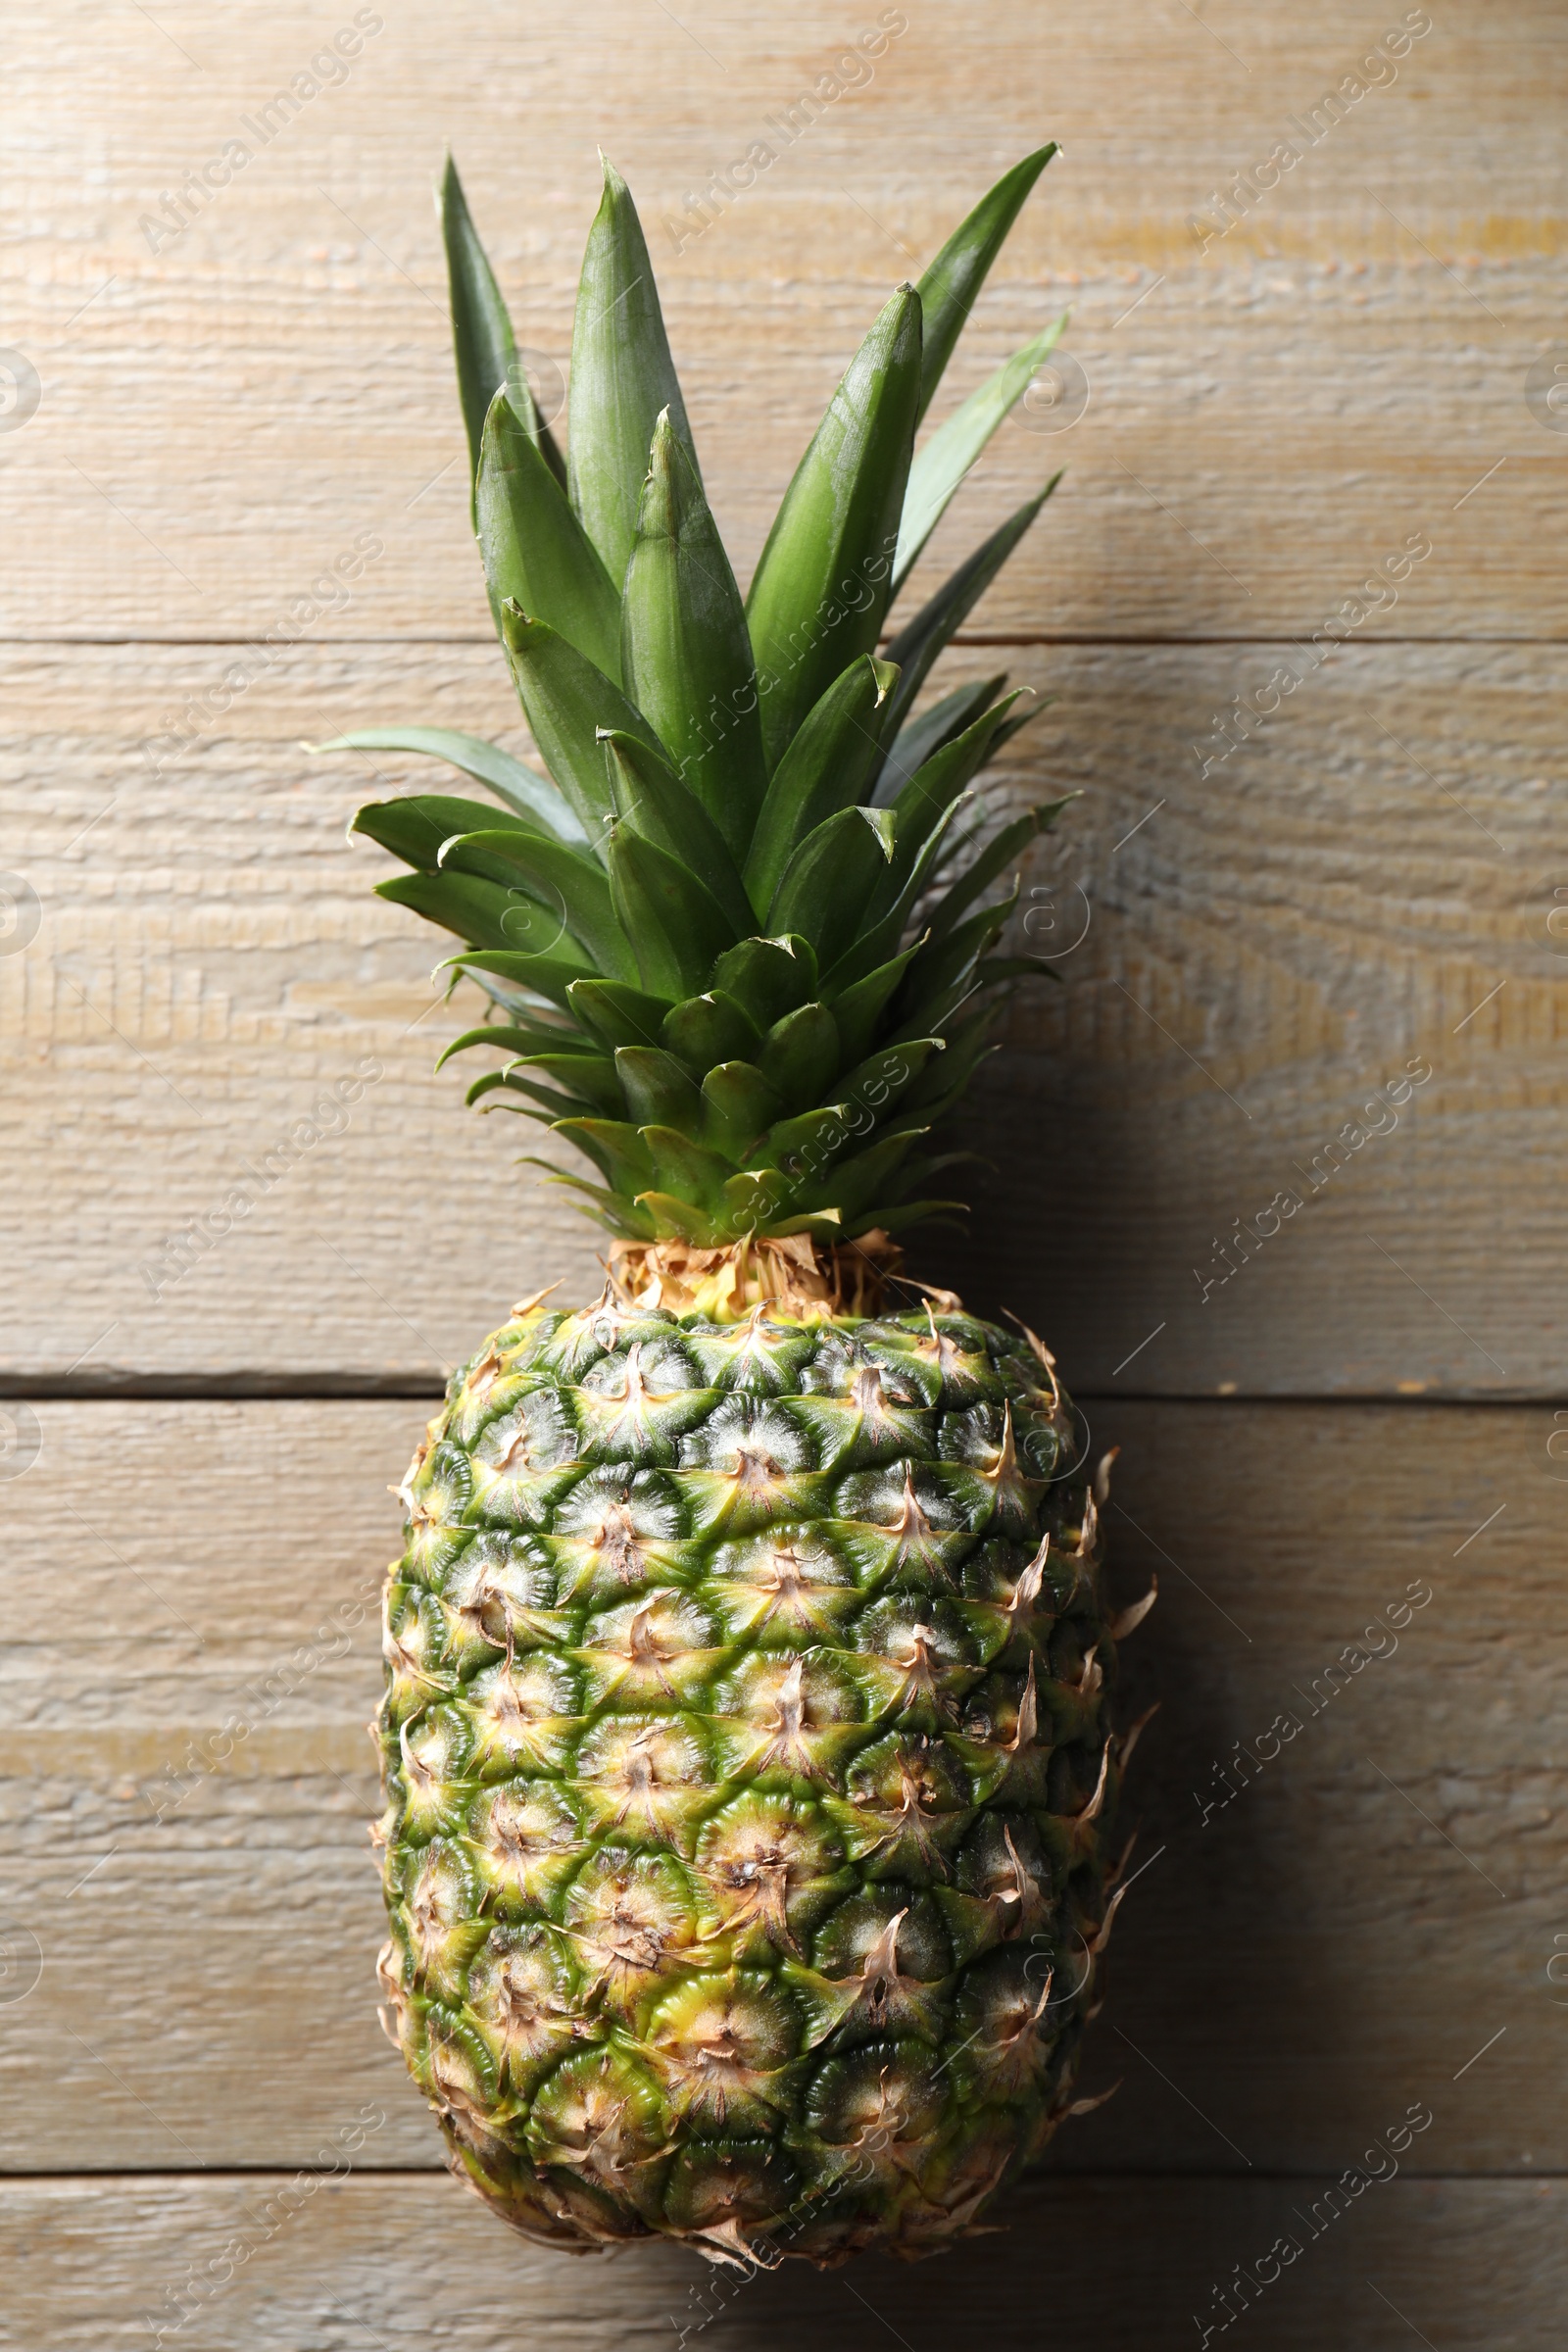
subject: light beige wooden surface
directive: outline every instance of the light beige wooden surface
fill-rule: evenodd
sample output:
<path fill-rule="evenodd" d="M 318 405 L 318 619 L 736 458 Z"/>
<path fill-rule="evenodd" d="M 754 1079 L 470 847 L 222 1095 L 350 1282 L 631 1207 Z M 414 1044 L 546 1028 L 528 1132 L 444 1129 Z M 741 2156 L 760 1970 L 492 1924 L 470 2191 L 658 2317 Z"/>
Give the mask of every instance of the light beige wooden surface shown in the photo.
<path fill-rule="evenodd" d="M 468 543 L 430 179 L 450 140 L 538 366 L 560 365 L 602 143 L 640 197 L 710 487 L 742 567 L 861 326 L 1002 167 L 1046 135 L 1064 141 L 954 366 L 954 397 L 1064 304 L 1090 400 L 1065 433 L 1009 423 L 935 544 L 916 590 L 1059 464 L 1063 488 L 949 662 L 1056 695 L 999 789 L 1084 793 L 1025 878 L 1034 946 L 1061 947 L 1065 988 L 1020 1003 L 973 1119 L 1000 1166 L 935 1272 L 1047 1329 L 1117 1467 L 1114 1554 L 1129 1596 L 1158 1568 L 1161 1603 L 1129 1651 L 1129 1707 L 1162 1697 L 1138 1762 L 1142 1845 L 1090 2069 L 1121 2092 L 1065 2137 L 1001 2235 L 927 2269 L 761 2279 L 699 2328 L 715 2352 L 841 2343 L 1151 2352 L 1200 2341 L 1216 2296 L 1416 2102 L 1432 2126 L 1222 2340 L 1289 2352 L 1555 2352 L 1561 2337 L 1565 1904 L 1561 1001 L 1568 933 L 1561 660 L 1567 442 L 1539 388 L 1564 332 L 1561 11 L 1549 0 L 1447 11 L 1238 224 L 1200 250 L 1191 225 L 1404 16 L 1362 0 L 929 5 L 701 237 L 663 227 L 882 13 L 586 0 L 574 9 L 383 0 L 365 49 L 174 238 L 146 223 L 355 12 L 27 0 L 0 27 L 8 98 L 0 187 L 0 387 L 38 378 L 30 416 L 0 396 L 0 866 L 24 875 L 23 930 L 0 936 L 0 1073 L 10 1125 L 0 1270 L 0 1486 L 7 1529 L 0 1680 L 0 2338 L 24 2352 L 172 2342 L 185 2351 L 664 2346 L 705 2318 L 685 2257 L 578 2268 L 522 2247 L 436 2174 L 433 2128 L 374 2026 L 368 1975 L 379 1905 L 366 1843 L 374 1634 L 335 1639 L 395 1544 L 394 1479 L 435 1381 L 526 1286 L 596 1284 L 589 1233 L 511 1164 L 534 1133 L 465 1114 L 428 979 L 435 938 L 367 894 L 378 854 L 341 844 L 356 800 L 438 771 L 308 761 L 297 743 L 382 716 L 517 734 Z M 1223 761 L 1216 733 L 1412 533 L 1432 544 L 1389 607 Z M 242 1227 L 172 1283 L 166 1244 L 293 1138 L 297 1155 Z M 1301 1173 L 1410 1056 L 1433 1071 L 1393 1127 L 1314 1189 Z M 1206 1824 L 1220 1766 L 1294 1705 L 1303 1731 Z M 1221 1242 L 1294 1185 L 1306 1205 L 1202 1302 Z M 1329 1701 L 1328 1669 L 1419 1579 L 1433 1598 Z M 300 1122 L 369 1056 L 380 1073 L 309 1143 Z M 354 2182 L 318 2180 L 340 2132 L 370 2116 Z M 248 1728 L 221 1770 L 179 1776 L 188 1741 Z M 247 2259 L 219 2294 L 185 2283 L 237 2240 Z M 375 551 L 349 593 L 311 590 L 355 546 Z M 224 714 L 198 706 L 235 662 L 252 680 Z M 162 1402 L 60 1394 L 159 1382 Z"/>
<path fill-rule="evenodd" d="M 1563 709 L 1555 657 L 1542 648 L 1348 647 L 1204 780 L 1190 749 L 1238 679 L 1260 686 L 1289 647 L 969 650 L 952 674 L 1004 665 L 1053 703 L 995 785 L 999 802 L 1083 791 L 1025 876 L 1020 944 L 1054 954 L 1064 986 L 1033 983 L 982 1093 L 980 1139 L 1002 1173 L 978 1182 L 974 1241 L 922 1243 L 926 1267 L 1048 1329 L 1075 1385 L 1094 1392 L 1468 1391 L 1562 1394 L 1560 1137 L 1568 912 L 1557 889 Z M 35 938 L 0 963 L 0 1028 L 20 1139 L 12 1214 L 26 1243 L 0 1260 L 0 1363 L 25 1377 L 111 1368 L 430 1375 L 465 1356 L 514 1297 L 555 1278 L 597 1288 L 593 1231 L 515 1155 L 540 1148 L 530 1121 L 465 1112 L 463 1064 L 432 1075 L 438 1044 L 458 1023 L 431 996 L 442 936 L 369 894 L 391 860 L 342 828 L 360 799 L 455 780 L 429 760 L 306 758 L 299 747 L 359 721 L 415 716 L 520 740 L 496 648 L 297 649 L 178 760 L 150 778 L 136 753 L 170 708 L 222 674 L 225 650 L 130 647 L 3 649 L 5 841 L 40 898 Z M 238 1185 L 257 1204 L 212 1248 L 171 1256 L 182 1225 L 218 1214 Z M 1284 1187 L 1305 1203 L 1270 1242 L 1220 1254 L 1239 1218 L 1252 1230 Z M 383 1072 L 311 1143 L 313 1106 L 369 1056 Z M 1364 1106 L 1412 1058 L 1432 1074 L 1398 1110 Z M 1359 1119 L 1384 1130 L 1352 1152 L 1334 1141 Z"/>
<path fill-rule="evenodd" d="M 1061 504 L 990 603 L 985 625 L 1024 634 L 1266 636 L 1313 628 L 1406 532 L 1425 527 L 1437 552 L 1386 627 L 1399 634 L 1552 637 L 1568 611 L 1559 564 L 1568 445 L 1526 409 L 1524 373 L 1562 327 L 1562 236 L 1550 90 L 1561 64 L 1553 0 L 1433 13 L 1432 28 L 1227 235 L 1200 250 L 1189 218 L 1272 150 L 1404 13 L 1348 0 L 1301 14 L 1217 0 L 1213 13 L 1163 4 L 914 7 L 864 87 L 834 101 L 705 232 L 679 249 L 662 225 L 713 172 L 743 155 L 882 11 L 807 6 L 772 15 L 609 0 L 518 19 L 484 0 L 461 0 L 438 16 L 394 0 L 341 87 L 323 89 L 171 239 L 141 225 L 353 15 L 298 5 L 223 11 L 197 0 L 105 16 L 94 0 L 36 3 L 12 14 L 13 205 L 35 230 L 9 245 L 7 317 L 48 390 L 10 458 L 6 630 L 27 636 L 242 636 L 270 625 L 362 529 L 381 535 L 388 554 L 322 632 L 339 637 L 478 635 L 484 609 L 466 537 L 429 183 L 445 139 L 456 145 L 529 347 L 563 366 L 581 238 L 596 196 L 595 140 L 609 146 L 641 201 L 720 515 L 746 563 L 851 347 L 897 279 L 916 272 L 997 169 L 1050 135 L 1063 142 L 964 350 L 956 391 L 1066 304 L 1093 398 L 1082 422 L 1059 436 L 1011 425 L 932 561 L 1068 461 Z"/>
<path fill-rule="evenodd" d="M 1126 1650 L 1128 1715 L 1159 1696 L 1127 1799 L 1143 1872 L 1117 1927 L 1113 1999 L 1094 2040 L 1087 2079 L 1121 2094 L 1058 2140 L 1052 2161 L 1070 2170 L 1323 2171 L 1413 2097 L 1435 2110 L 1422 2169 L 1519 2173 L 1568 2168 L 1560 2086 L 1568 2021 L 1551 1977 L 1566 1864 L 1559 1763 L 1568 1688 L 1568 1608 L 1560 1569 L 1568 1507 L 1546 1409 L 1165 1403 L 1095 1407 L 1095 1444 L 1122 1446 L 1109 1513 L 1125 1598 L 1160 1580 L 1159 1606 Z M 10 1650 L 0 1752 L 15 1906 L 41 1945 L 41 1975 L 4 2019 L 0 2149 L 13 2166 L 299 2165 L 336 2116 L 374 2096 L 388 2109 L 377 2165 L 430 2163 L 433 2130 L 371 2014 L 380 1903 L 365 1832 L 374 1788 L 366 1725 L 379 1677 L 372 1586 L 397 1531 L 390 1494 L 423 1412 L 410 1401 L 191 1403 L 42 1402 L 39 1461 L 11 1488 Z M 1300 1725 L 1285 1743 L 1267 1736 L 1282 1713 Z"/>

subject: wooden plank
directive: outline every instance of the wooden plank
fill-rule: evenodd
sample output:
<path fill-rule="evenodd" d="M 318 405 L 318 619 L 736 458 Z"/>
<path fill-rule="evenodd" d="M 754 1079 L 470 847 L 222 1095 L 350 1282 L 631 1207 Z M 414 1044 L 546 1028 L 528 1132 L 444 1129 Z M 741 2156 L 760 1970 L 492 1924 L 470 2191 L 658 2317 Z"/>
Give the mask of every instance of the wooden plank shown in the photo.
<path fill-rule="evenodd" d="M 512 2237 L 448 2179 L 202 2179 L 190 2176 L 6 2183 L 0 2187 L 0 2244 L 7 2252 L 9 2340 L 47 2352 L 112 2352 L 148 2343 L 200 2345 L 202 2352 L 354 2352 L 369 2340 L 396 2350 L 437 2340 L 457 2352 L 490 2352 L 516 2340 L 519 2311 L 540 2352 L 646 2352 L 700 2340 L 712 2352 L 775 2352 L 808 2339 L 827 2352 L 858 2352 L 885 2332 L 911 2348 L 982 2342 L 1003 2352 L 1033 2352 L 1045 2330 L 1054 2352 L 1186 2352 L 1245 2317 L 1245 2342 L 1262 2352 L 1319 2352 L 1327 2344 L 1392 2352 L 1419 2337 L 1451 2352 L 1556 2352 L 1567 2275 L 1563 2181 L 1385 2180 L 1330 2221 L 1325 2182 L 1064 2180 L 1019 2193 L 1002 2210 L 1005 2228 L 918 2270 L 864 2256 L 846 2272 L 820 2275 L 792 2262 L 777 2276 L 717 2275 L 676 2249 L 635 2249 L 581 2264 Z"/>
<path fill-rule="evenodd" d="M 1568 1627 L 1560 1566 L 1565 1502 L 1544 1409 L 1142 1403 L 1096 1410 L 1095 1445 L 1122 1444 L 1111 1511 L 1118 1592 L 1133 1598 L 1158 1570 L 1160 1605 L 1128 1652 L 1127 1714 L 1163 1701 L 1142 1746 L 1128 1805 L 1142 1837 L 1087 2081 L 1121 2093 L 1058 2141 L 1053 2161 L 1071 2171 L 1335 2172 L 1414 2099 L 1431 2108 L 1423 2170 L 1568 2171 L 1562 2100 L 1561 1884 L 1568 1863 L 1559 1784 Z M 381 1928 L 364 1823 L 374 1808 L 366 1722 L 380 1682 L 374 1623 L 358 1612 L 395 1539 L 390 1496 L 422 1411 L 383 1401 L 184 1405 L 41 1402 L 39 1460 L 8 1486 L 8 1619 L 0 1761 L 8 1916 L 18 1954 L 0 2059 L 0 2164 L 24 2169 L 302 2165 L 345 2114 L 378 2100 L 377 2167 L 429 2164 L 434 2129 L 374 2024 L 370 1965 Z"/>
<path fill-rule="evenodd" d="M 1557 1394 L 1562 1355 L 1549 1305 L 1562 1259 L 1563 948 L 1551 878 L 1563 705 L 1555 662 L 1531 648 L 1347 647 L 1224 758 L 1200 750 L 1233 695 L 1265 704 L 1269 676 L 1301 653 L 1289 647 L 968 650 L 950 675 L 995 665 L 1054 700 L 995 788 L 1003 803 L 1083 791 L 1026 877 L 1019 945 L 1055 955 L 1064 988 L 1031 985 L 966 1128 L 1004 1171 L 974 1176 L 975 1242 L 922 1241 L 918 1270 L 1029 1316 L 1085 1392 L 1391 1392 L 1402 1389 Z M 427 1379 L 466 1354 L 515 1296 L 559 1277 L 577 1298 L 598 1290 L 590 1228 L 514 1159 L 542 1131 L 464 1112 L 462 1071 L 430 1072 L 448 1016 L 429 990 L 441 936 L 370 895 L 382 854 L 341 836 L 359 799 L 448 777 L 431 762 L 306 760 L 298 745 L 375 718 L 415 717 L 520 739 L 495 648 L 294 648 L 201 727 L 187 754 L 153 775 L 142 747 L 223 677 L 224 649 L 7 648 L 0 657 L 0 782 L 8 854 L 38 899 L 0 963 L 0 1043 L 17 1129 L 1 1282 L 5 1367 L 24 1380 L 121 1366 L 161 1373 L 320 1372 Z M 1404 1101 L 1364 1106 L 1412 1060 L 1433 1074 Z"/>
<path fill-rule="evenodd" d="M 483 634 L 483 610 L 466 523 L 429 175 L 454 137 L 528 346 L 563 372 L 577 262 L 596 194 L 598 136 L 641 197 L 710 474 L 743 571 L 845 359 L 893 282 L 925 260 L 996 172 L 1051 132 L 1066 143 L 980 312 L 952 384 L 956 396 L 1067 302 L 1090 407 L 1066 432 L 1045 430 L 1061 408 L 1012 423 L 936 554 L 946 558 L 1067 459 L 1068 488 L 983 612 L 987 628 L 1022 634 L 1262 636 L 1310 632 L 1409 531 L 1428 532 L 1435 554 L 1379 628 L 1400 634 L 1561 635 L 1568 600 L 1554 551 L 1566 512 L 1559 437 L 1526 406 L 1525 372 L 1561 326 L 1563 235 L 1548 127 L 1564 73 L 1551 11 L 1531 0 L 1437 19 L 1363 95 L 1322 106 L 1399 16 L 1349 0 L 1303 15 L 1102 9 L 1086 0 L 1024 16 L 1002 0 L 907 23 L 808 124 L 812 89 L 880 13 L 795 9 L 783 25 L 703 7 L 652 24 L 641 0 L 600 0 L 587 40 L 562 11 L 519 28 L 483 0 L 455 0 L 436 26 L 397 0 L 334 87 L 257 120 L 322 48 L 321 17 L 298 0 L 222 24 L 193 5 L 105 23 L 89 0 L 22 13 L 12 43 L 17 121 L 28 126 L 26 192 L 5 261 L 8 327 L 41 381 L 39 409 L 6 450 L 11 565 L 0 626 L 17 636 L 244 636 L 281 623 L 334 559 L 369 533 L 386 553 L 307 625 L 322 636 Z M 760 143 L 775 159 L 695 237 L 686 199 Z M 1285 143 L 1301 154 L 1222 236 L 1214 198 Z M 206 166 L 232 175 L 169 227 L 162 204 Z"/>

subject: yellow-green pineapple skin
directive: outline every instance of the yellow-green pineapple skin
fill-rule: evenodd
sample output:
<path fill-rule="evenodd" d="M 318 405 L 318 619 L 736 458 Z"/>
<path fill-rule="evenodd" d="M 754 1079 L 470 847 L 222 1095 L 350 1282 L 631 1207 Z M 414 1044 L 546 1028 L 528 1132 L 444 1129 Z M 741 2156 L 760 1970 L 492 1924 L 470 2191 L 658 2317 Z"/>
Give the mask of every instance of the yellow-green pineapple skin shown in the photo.
<path fill-rule="evenodd" d="M 1115 1674 L 1085 1430 L 1041 1351 L 961 1311 L 716 1324 L 606 1302 L 582 1312 L 520 1310 L 457 1376 L 408 1477 L 409 1547 L 387 1582 L 383 1742 L 387 2016 L 465 2178 L 526 2233 L 574 2250 L 665 2234 L 719 2258 L 838 2260 L 866 2245 L 917 2256 L 951 2243 L 1038 2153 L 1070 2103 L 1084 2024 L 1101 1997 L 1121 1752 L 1107 1710 Z"/>

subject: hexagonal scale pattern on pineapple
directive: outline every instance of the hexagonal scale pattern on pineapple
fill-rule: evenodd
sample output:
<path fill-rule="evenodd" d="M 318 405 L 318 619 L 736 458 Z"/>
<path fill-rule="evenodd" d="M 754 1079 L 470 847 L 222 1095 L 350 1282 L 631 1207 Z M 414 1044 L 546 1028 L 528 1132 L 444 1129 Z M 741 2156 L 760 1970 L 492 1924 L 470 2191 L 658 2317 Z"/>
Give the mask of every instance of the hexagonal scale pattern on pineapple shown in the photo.
<path fill-rule="evenodd" d="M 1072 2102 L 1084 2026 L 1102 1998 L 1102 1958 L 1114 1909 L 1113 1814 L 1131 1738 L 1110 1728 L 1116 1642 L 1102 1596 L 1098 1516 L 1083 1425 L 1043 1350 L 958 1311 L 785 1321 L 763 1304 L 734 1325 L 611 1302 L 590 1309 L 521 1308 L 457 1376 L 407 1475 L 408 1548 L 387 1581 L 381 1843 L 392 1936 L 381 1960 L 388 2025 L 440 2119 L 455 2169 L 526 2234 L 579 2251 L 661 2232 L 721 2261 L 837 2260 L 868 2244 L 914 2256 L 950 2243 L 1038 2154 Z"/>

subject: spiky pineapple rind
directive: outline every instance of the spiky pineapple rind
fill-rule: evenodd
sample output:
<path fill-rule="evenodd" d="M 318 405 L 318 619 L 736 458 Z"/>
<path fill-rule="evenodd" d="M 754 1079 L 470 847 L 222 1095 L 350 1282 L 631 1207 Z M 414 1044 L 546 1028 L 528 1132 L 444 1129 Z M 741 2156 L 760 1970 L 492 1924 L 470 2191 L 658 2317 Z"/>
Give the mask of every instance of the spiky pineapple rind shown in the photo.
<path fill-rule="evenodd" d="M 387 1583 L 384 1747 L 388 2007 L 411 2069 L 440 2114 L 457 2168 L 519 2229 L 573 2248 L 666 2234 L 719 2258 L 833 2260 L 871 2242 L 912 2255 L 948 2244 L 1040 2150 L 1070 2102 L 1083 2021 L 1098 1997 L 1120 1760 L 1105 1705 L 1114 1668 L 1081 1419 L 1029 1345 L 959 1311 L 730 1323 L 611 1303 L 578 1314 L 533 1305 L 496 1333 L 456 1378 L 407 1479 L 409 1547 Z"/>

